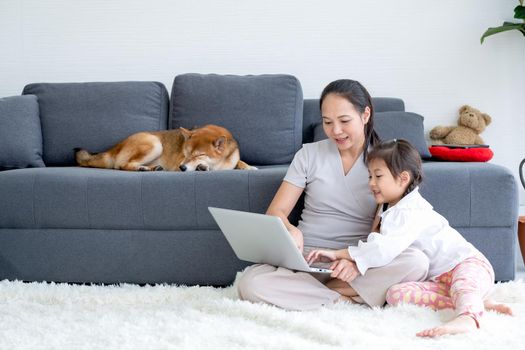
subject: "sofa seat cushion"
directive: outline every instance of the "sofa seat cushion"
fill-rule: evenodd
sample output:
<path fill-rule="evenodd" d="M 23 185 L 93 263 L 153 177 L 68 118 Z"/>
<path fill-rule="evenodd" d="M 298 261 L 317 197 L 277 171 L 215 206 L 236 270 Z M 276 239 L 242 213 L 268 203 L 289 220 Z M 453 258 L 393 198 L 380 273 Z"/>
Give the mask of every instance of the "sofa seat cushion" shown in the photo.
<path fill-rule="evenodd" d="M 420 186 L 421 194 L 433 205 L 435 210 L 448 219 L 449 223 L 456 228 L 463 227 L 514 227 L 517 223 L 512 219 L 517 217 L 517 188 L 515 178 L 509 170 L 501 166 L 487 163 L 443 162 L 428 161 L 423 163 L 423 181 Z"/>
<path fill-rule="evenodd" d="M 128 172 L 113 170 L 71 167 L 55 168 L 31 168 L 11 170 L 0 172 L 0 227 L 14 228 L 131 229 L 166 230 L 195 229 L 218 229 L 206 207 L 210 206 L 264 213 L 283 179 L 288 166 L 273 166 L 254 171 L 229 170 L 225 171 L 184 173 L 178 172 Z M 516 185 L 514 177 L 506 168 L 488 163 L 424 162 L 423 167 L 425 179 L 420 187 L 422 195 L 455 227 L 511 227 L 517 224 L 511 221 L 517 215 L 508 215 L 517 211 L 517 203 L 508 198 L 515 198 Z M 299 213 L 295 213 L 292 221 L 296 221 Z"/>
<path fill-rule="evenodd" d="M 0 172 L 0 228 L 24 228 L 45 229 L 50 228 L 91 229 L 127 229 L 150 230 L 217 229 L 217 226 L 208 211 L 207 206 L 221 207 L 256 212 L 265 212 L 285 174 L 287 167 L 282 166 L 254 171 L 230 170 L 226 171 L 184 173 L 180 172 L 128 172 L 115 170 L 69 167 L 32 168 L 11 170 Z"/>
<path fill-rule="evenodd" d="M 54 166 L 75 165 L 74 154 L 74 148 L 79 147 L 92 152 L 99 152 L 105 150 L 131 134 L 142 131 L 167 129 L 168 104 L 169 106 L 167 89 L 161 83 L 153 82 L 91 82 L 87 83 L 38 83 L 26 85 L 22 94 L 32 94 L 38 96 L 43 139 L 44 161 L 47 166 Z"/>
<path fill-rule="evenodd" d="M 255 75 L 243 76 L 208 74 L 184 74 L 175 77 L 171 93 L 170 124 L 171 128 L 185 127 L 190 128 L 207 124 L 216 124 L 227 128 L 239 143 L 241 159 L 252 165 L 266 165 L 290 163 L 296 151 L 301 147 L 303 112 L 302 88 L 298 80 L 291 75 Z"/>
<path fill-rule="evenodd" d="M 39 115 L 39 108 L 36 96 L 31 95 L 25 96 L 17 96 L 0 98 L 0 169 L 6 169 L 32 167 L 41 167 L 45 166 L 42 157 L 42 136 Z"/>

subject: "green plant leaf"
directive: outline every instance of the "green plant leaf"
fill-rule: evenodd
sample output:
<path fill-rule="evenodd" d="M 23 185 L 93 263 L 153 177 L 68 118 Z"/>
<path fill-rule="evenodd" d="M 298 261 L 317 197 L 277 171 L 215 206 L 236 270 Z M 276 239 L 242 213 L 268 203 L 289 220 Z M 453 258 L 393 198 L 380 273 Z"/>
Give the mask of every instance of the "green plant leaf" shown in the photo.
<path fill-rule="evenodd" d="M 503 22 L 505 23 L 501 26 L 497 27 L 492 27 L 488 28 L 482 36 L 480 40 L 482 45 L 485 38 L 487 37 L 498 33 L 507 31 L 512 30 L 518 30 L 523 33 L 523 30 L 525 30 L 525 24 L 508 22 Z"/>
<path fill-rule="evenodd" d="M 518 5 L 514 10 L 514 18 L 519 19 L 525 19 L 525 6 Z"/>

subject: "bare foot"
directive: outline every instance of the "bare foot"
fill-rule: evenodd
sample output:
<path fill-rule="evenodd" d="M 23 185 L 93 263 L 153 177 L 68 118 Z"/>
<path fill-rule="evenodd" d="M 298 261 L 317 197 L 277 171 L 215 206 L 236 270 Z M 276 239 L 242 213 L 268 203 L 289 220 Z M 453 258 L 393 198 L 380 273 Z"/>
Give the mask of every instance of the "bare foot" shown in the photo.
<path fill-rule="evenodd" d="M 508 306 L 504 304 L 498 304 L 491 300 L 485 300 L 484 302 L 484 306 L 486 310 L 496 311 L 496 312 L 513 316 L 513 314 L 512 309 Z"/>
<path fill-rule="evenodd" d="M 472 317 L 465 315 L 460 315 L 454 319 L 440 326 L 422 331 L 415 334 L 420 337 L 434 337 L 443 335 L 448 334 L 452 334 L 465 333 L 477 329 L 476 322 Z"/>

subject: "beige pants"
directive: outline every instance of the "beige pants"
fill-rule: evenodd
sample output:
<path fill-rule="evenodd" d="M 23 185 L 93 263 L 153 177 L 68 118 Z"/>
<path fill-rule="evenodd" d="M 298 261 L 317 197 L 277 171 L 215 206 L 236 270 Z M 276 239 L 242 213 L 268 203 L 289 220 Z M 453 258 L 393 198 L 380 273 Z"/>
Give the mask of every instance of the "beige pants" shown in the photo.
<path fill-rule="evenodd" d="M 306 310 L 318 308 L 324 305 L 331 304 L 339 299 L 340 294 L 324 285 L 323 276 L 319 276 L 305 272 L 296 272 L 285 268 L 259 264 L 248 267 L 238 281 L 238 291 L 241 299 L 256 302 L 271 304 L 285 309 L 296 310 Z M 409 247 L 389 264 L 382 267 L 369 269 L 364 275 L 357 278 L 349 284 L 369 306 L 381 306 L 385 305 L 386 292 L 392 285 L 403 282 L 424 280 L 427 276 L 429 264 L 428 258 L 420 251 Z"/>

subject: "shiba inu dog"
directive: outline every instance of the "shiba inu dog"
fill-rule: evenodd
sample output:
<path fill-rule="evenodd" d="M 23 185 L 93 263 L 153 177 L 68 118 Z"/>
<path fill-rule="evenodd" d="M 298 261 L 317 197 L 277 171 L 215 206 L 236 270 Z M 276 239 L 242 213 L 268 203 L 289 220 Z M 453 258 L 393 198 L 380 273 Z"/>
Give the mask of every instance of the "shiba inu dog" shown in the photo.
<path fill-rule="evenodd" d="M 177 171 L 201 171 L 239 169 L 257 169 L 240 160 L 240 154 L 238 145 L 229 131 L 222 127 L 212 124 L 190 130 L 183 128 L 162 131 L 146 132 L 141 132 L 133 134 L 108 150 L 100 153 L 92 154 L 85 150 L 79 148 L 75 149 L 75 157 L 78 164 L 84 167 L 106 168 L 133 171 L 154 171 L 158 170 Z"/>

